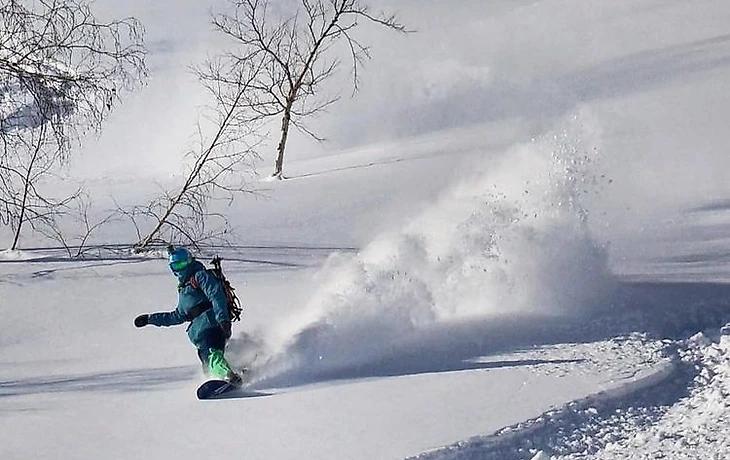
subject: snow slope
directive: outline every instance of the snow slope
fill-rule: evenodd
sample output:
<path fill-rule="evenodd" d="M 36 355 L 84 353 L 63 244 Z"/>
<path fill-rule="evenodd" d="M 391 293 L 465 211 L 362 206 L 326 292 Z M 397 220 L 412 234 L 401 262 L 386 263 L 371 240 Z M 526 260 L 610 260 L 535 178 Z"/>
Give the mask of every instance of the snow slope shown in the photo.
<path fill-rule="evenodd" d="M 237 200 L 228 212 L 238 236 L 230 247 L 205 247 L 201 259 L 218 252 L 247 309 L 227 353 L 235 364 L 250 367 L 253 381 L 244 393 L 226 401 L 197 402 L 192 395 L 202 376 L 182 328 L 135 330 L 131 320 L 139 313 L 173 309 L 176 285 L 161 255 L 133 256 L 120 247 L 102 248 L 90 260 L 68 260 L 61 249 L 42 247 L 0 253 L 0 295 L 4 308 L 0 343 L 0 458 L 140 458 L 359 459 L 727 458 L 728 345 L 719 328 L 730 321 L 726 239 L 726 165 L 730 7 L 723 1 L 640 0 L 629 2 L 563 0 L 495 1 L 460 0 L 458 7 L 438 0 L 408 0 L 398 3 L 400 13 L 419 33 L 395 38 L 366 30 L 377 61 L 367 68 L 361 94 L 314 123 L 332 140 L 322 147 L 294 136 L 284 182 L 260 181 L 260 196 Z M 102 138 L 89 142 L 75 171 L 93 193 L 131 200 L 179 174 L 177 167 L 201 98 L 185 71 L 190 59 L 203 55 L 218 40 L 206 32 L 200 2 L 105 2 L 96 3 L 107 14 L 132 14 L 147 22 L 151 44 L 152 84 L 116 112 Z M 123 244 L 133 238 L 124 227 L 111 227 L 98 240 Z M 170 29 L 174 21 L 195 34 Z"/>

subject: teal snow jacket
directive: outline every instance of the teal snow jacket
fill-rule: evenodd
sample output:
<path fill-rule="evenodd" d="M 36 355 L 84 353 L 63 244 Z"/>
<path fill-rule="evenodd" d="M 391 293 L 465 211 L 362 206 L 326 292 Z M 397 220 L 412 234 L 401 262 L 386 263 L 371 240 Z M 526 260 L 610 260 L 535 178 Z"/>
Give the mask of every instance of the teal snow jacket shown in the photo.
<path fill-rule="evenodd" d="M 178 288 L 179 294 L 177 308 L 170 312 L 154 313 L 149 316 L 149 324 L 157 326 L 172 326 L 181 324 L 192 320 L 187 332 L 190 340 L 196 347 L 200 348 L 204 331 L 213 328 L 220 328 L 221 323 L 230 321 L 225 293 L 221 284 L 216 277 L 206 270 L 203 264 L 195 259 L 185 270 L 176 274 L 179 282 Z M 194 288 L 189 281 L 193 276 L 199 288 Z M 205 310 L 196 317 L 192 318 L 196 311 Z"/>

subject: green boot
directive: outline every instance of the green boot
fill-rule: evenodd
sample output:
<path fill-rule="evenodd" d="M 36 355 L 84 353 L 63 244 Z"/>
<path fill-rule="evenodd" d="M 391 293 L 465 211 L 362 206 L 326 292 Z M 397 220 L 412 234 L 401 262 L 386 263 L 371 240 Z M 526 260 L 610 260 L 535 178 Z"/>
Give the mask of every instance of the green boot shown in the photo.
<path fill-rule="evenodd" d="M 234 384 L 240 384 L 242 380 L 230 367 L 224 356 L 224 352 L 222 350 L 210 349 L 208 360 L 208 372 L 210 376 L 228 381 Z"/>

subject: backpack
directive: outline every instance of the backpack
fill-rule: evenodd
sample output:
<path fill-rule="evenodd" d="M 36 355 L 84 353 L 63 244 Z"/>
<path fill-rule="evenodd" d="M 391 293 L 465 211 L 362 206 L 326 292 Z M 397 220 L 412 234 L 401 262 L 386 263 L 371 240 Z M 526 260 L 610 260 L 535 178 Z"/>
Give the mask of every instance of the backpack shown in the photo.
<path fill-rule="evenodd" d="M 214 276 L 220 283 L 223 289 L 226 298 L 229 316 L 232 322 L 236 321 L 240 321 L 240 317 L 242 313 L 243 309 L 235 293 L 235 289 L 226 278 L 222 270 L 221 263 L 222 259 L 218 256 L 215 256 L 210 263 L 214 266 L 211 268 L 206 268 L 206 271 Z M 196 289 L 199 289 L 199 285 L 192 276 L 189 281 L 191 286 Z"/>

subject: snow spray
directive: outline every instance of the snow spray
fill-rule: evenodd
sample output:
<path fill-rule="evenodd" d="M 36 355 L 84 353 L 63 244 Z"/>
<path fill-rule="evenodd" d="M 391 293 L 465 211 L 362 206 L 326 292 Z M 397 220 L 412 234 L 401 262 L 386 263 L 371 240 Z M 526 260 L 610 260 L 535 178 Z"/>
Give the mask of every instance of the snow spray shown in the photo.
<path fill-rule="evenodd" d="M 310 375 L 366 365 L 385 355 L 404 340 L 435 324 L 512 315 L 577 315 L 591 312 L 612 284 L 606 250 L 591 237 L 589 204 L 608 182 L 596 172 L 598 159 L 597 136 L 583 115 L 572 117 L 559 129 L 510 150 L 498 167 L 466 179 L 445 193 L 436 203 L 398 229 L 381 235 L 357 254 L 333 254 L 316 277 L 319 288 L 299 316 L 291 318 L 281 336 L 287 338 L 263 369 L 270 375 Z"/>

